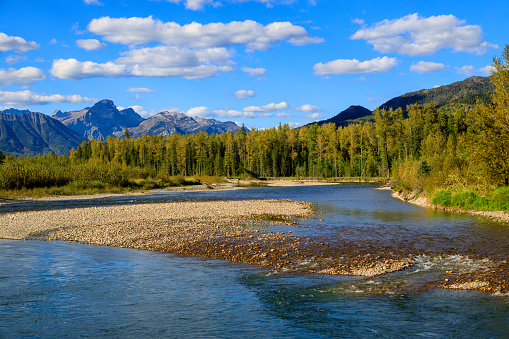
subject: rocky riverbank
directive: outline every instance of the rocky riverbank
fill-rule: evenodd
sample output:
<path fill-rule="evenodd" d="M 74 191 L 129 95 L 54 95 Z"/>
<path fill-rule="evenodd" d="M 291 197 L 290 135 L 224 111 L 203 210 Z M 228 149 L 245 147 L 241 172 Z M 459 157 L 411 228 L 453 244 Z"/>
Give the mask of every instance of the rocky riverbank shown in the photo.
<path fill-rule="evenodd" d="M 298 219 L 311 217 L 315 214 L 310 203 L 285 200 L 246 200 L 242 201 L 220 201 L 180 202 L 118 206 L 109 206 L 9 213 L 0 216 L 0 238 L 15 239 L 32 238 L 51 241 L 56 240 L 72 241 L 89 244 L 122 247 L 213 258 L 266 266 L 270 268 L 333 274 L 367 276 L 371 277 L 404 269 L 411 266 L 410 261 L 392 253 L 381 256 L 371 256 L 364 248 L 347 244 L 338 245 L 318 238 L 298 237 L 294 234 Z M 289 225 L 287 232 L 273 232 L 268 226 Z M 384 249 L 376 249 L 382 254 Z"/>

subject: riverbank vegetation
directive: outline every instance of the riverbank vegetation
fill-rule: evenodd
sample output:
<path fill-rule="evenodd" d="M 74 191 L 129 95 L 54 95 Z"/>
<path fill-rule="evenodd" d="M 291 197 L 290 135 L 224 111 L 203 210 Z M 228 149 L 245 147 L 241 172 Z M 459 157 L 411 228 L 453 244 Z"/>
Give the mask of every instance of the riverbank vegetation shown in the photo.
<path fill-rule="evenodd" d="M 433 104 L 409 106 L 404 109 L 390 110 L 378 109 L 374 111 L 374 122 L 365 122 L 337 128 L 334 124 L 310 125 L 295 129 L 282 125 L 268 129 L 247 131 L 243 128 L 236 132 L 209 135 L 202 132 L 191 135 L 147 135 L 134 139 L 126 132 L 123 138 L 108 137 L 105 141 L 93 140 L 85 142 L 67 156 L 50 155 L 27 158 L 5 158 L 0 173 L 0 190 L 21 192 L 42 190 L 40 194 L 60 194 L 91 193 L 101 191 L 122 191 L 209 182 L 218 177 L 257 178 L 275 177 L 318 178 L 356 177 L 363 178 L 381 177 L 392 181 L 396 190 L 413 191 L 417 194 L 426 194 L 434 203 L 449 207 L 508 210 L 509 156 L 509 46 L 506 46 L 501 58 L 494 58 L 494 71 L 491 79 L 495 93 L 489 98 L 479 99 L 474 109 L 440 110 Z"/>

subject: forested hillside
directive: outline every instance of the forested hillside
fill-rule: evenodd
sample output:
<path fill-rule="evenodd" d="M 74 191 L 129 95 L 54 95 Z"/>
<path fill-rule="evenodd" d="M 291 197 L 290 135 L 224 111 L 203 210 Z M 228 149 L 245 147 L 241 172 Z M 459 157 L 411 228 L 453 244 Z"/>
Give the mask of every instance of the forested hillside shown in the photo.
<path fill-rule="evenodd" d="M 458 109 L 453 112 L 438 110 L 434 103 L 409 105 L 405 109 L 377 109 L 374 113 L 374 121 L 337 127 L 333 123 L 307 126 L 297 129 L 284 125 L 264 130 L 244 130 L 210 135 L 204 132 L 191 135 L 145 135 L 135 139 L 127 134 L 124 138 L 110 137 L 103 141 L 93 140 L 84 142 L 67 157 L 54 157 L 53 163 L 59 163 L 59 169 L 75 166 L 84 168 L 80 180 L 101 180 L 115 173 L 124 173 L 117 181 L 127 185 L 129 181 L 126 175 L 159 178 L 178 175 L 183 176 L 201 175 L 239 177 L 381 177 L 395 181 L 396 188 L 424 192 L 432 195 L 445 189 L 450 194 L 471 190 L 476 194 L 487 195 L 500 185 L 509 184 L 509 46 L 506 47 L 501 58 L 494 58 L 495 71 L 491 78 L 494 93 L 488 102 L 478 101 L 473 110 Z M 38 161 L 33 159 L 26 160 L 9 158 L 3 166 L 5 170 L 0 173 L 0 188 L 17 187 L 6 173 L 18 173 Z M 52 181 L 51 166 L 44 166 L 48 179 L 45 185 Z M 102 169 L 98 178 L 94 177 L 93 165 Z M 72 170 L 68 170 L 66 180 L 72 181 Z M 509 190 L 507 198 L 509 209 Z"/>

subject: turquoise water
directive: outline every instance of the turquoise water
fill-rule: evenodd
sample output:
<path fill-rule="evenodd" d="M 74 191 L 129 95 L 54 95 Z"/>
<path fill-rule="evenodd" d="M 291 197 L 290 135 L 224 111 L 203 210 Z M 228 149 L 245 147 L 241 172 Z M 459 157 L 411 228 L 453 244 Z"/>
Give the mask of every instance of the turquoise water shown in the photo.
<path fill-rule="evenodd" d="M 429 279 L 447 269 L 482 267 L 486 263 L 469 260 L 462 252 L 476 246 L 481 253 L 485 245 L 491 250 L 505 251 L 509 239 L 507 226 L 461 215 L 435 212 L 410 205 L 391 198 L 389 192 L 374 190 L 372 186 L 345 185 L 339 186 L 288 188 L 257 188 L 239 191 L 167 194 L 124 200 L 120 203 L 139 203 L 155 201 L 216 199 L 279 198 L 314 201 L 319 215 L 311 220 L 304 220 L 296 228 L 298 234 L 309 236 L 344 236 L 352 241 L 403 244 L 417 248 L 431 245 L 440 256 L 421 256 L 413 269 L 376 279 L 284 272 L 235 263 L 136 250 L 84 245 L 64 242 L 16 241 L 0 240 L 0 337 L 134 337 L 223 338 L 241 337 L 278 338 L 396 338 L 400 337 L 479 338 L 509 338 L 509 298 L 473 291 L 433 290 L 422 292 L 401 288 Z M 29 209 L 66 207 L 60 203 L 42 206 L 35 204 Z M 103 204 L 116 204 L 113 199 L 104 199 Z"/>

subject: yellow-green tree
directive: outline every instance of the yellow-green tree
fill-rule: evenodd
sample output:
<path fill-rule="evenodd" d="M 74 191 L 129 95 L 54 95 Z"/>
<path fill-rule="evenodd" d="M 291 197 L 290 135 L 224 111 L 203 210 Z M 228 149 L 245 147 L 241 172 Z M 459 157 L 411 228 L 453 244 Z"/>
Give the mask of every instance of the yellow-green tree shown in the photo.
<path fill-rule="evenodd" d="M 506 45 L 501 58 L 494 57 L 492 77 L 492 83 L 494 87 L 493 104 L 479 103 L 476 107 L 468 116 L 469 127 L 468 132 L 469 136 L 467 145 L 470 151 L 469 159 L 473 165 L 474 173 L 478 179 L 485 179 L 489 183 L 495 183 L 503 181 L 507 186 L 509 183 L 509 45 Z"/>

